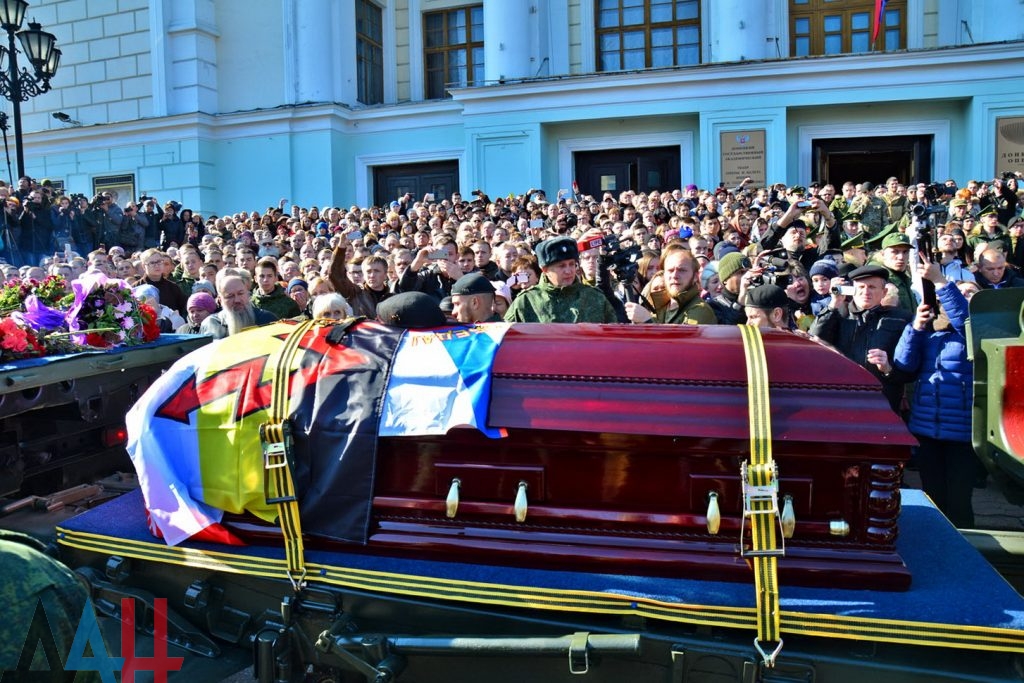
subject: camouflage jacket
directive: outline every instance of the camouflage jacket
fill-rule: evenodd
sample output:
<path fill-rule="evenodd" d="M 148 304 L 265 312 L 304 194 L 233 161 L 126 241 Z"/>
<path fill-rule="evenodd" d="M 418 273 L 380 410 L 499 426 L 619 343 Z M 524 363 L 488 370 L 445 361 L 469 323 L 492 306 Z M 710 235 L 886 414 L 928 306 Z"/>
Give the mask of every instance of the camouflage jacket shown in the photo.
<path fill-rule="evenodd" d="M 61 669 L 70 651 L 88 596 L 83 586 L 69 569 L 41 552 L 38 541 L 9 531 L 0 531 L 0 576 L 5 577 L 0 586 L 0 598 L 5 606 L 4 618 L 0 623 L 0 678 L 4 671 L 27 670 L 38 676 L 45 675 L 47 669 L 55 673 Z M 99 673 L 95 671 L 81 671 L 75 681 L 100 681 Z M 60 661 L 48 661 L 46 651 L 51 637 Z M 43 633 L 34 632 L 33 622 L 40 604 L 45 623 L 35 624 Z"/>
<path fill-rule="evenodd" d="M 613 307 L 601 291 L 577 281 L 570 285 L 560 288 L 552 285 L 546 277 L 542 277 L 539 284 L 519 294 L 505 315 L 505 320 L 509 322 L 616 323 L 618 320 Z"/>

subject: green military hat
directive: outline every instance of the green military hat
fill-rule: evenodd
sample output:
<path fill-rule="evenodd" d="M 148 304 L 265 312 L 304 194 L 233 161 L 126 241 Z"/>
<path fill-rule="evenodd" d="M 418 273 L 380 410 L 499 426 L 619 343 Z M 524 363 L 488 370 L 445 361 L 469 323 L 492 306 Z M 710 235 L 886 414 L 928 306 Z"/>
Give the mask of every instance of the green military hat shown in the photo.
<path fill-rule="evenodd" d="M 849 249 L 864 249 L 865 245 L 864 236 L 861 234 L 857 234 L 848 238 L 841 243 L 841 249 L 845 251 Z"/>
<path fill-rule="evenodd" d="M 796 186 L 789 187 L 786 194 L 797 194 L 802 196 L 806 195 L 807 191 L 804 186 L 794 185 Z"/>
<path fill-rule="evenodd" d="M 882 241 L 890 234 L 896 231 L 897 223 L 893 222 L 883 227 L 883 229 L 873 236 L 865 239 L 865 246 L 872 248 L 879 248 Z"/>
<path fill-rule="evenodd" d="M 856 222 L 860 222 L 862 218 L 862 214 L 857 212 L 850 212 L 845 215 L 842 222 L 849 222 L 847 221 Z"/>
<path fill-rule="evenodd" d="M 992 214 L 996 214 L 997 212 L 996 208 L 994 204 L 990 204 L 979 212 L 979 217 L 983 217 Z"/>
<path fill-rule="evenodd" d="M 965 199 L 960 198 L 956 198 L 951 200 L 949 204 L 950 207 L 964 207 L 969 206 L 969 202 Z"/>
<path fill-rule="evenodd" d="M 905 234 L 897 232 L 893 232 L 886 236 L 882 242 L 882 249 L 893 247 L 905 247 L 909 249 L 912 245 L 909 237 Z"/>

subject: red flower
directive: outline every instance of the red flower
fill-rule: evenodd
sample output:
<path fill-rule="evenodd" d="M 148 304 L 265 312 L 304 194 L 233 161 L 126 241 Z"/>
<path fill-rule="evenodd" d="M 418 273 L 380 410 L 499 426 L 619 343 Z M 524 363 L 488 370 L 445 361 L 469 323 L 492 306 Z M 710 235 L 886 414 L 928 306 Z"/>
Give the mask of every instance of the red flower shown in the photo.
<path fill-rule="evenodd" d="M 145 342 L 152 342 L 160 336 L 160 331 L 155 310 L 149 305 L 144 303 L 140 303 L 138 308 L 143 320 L 143 338 Z"/>

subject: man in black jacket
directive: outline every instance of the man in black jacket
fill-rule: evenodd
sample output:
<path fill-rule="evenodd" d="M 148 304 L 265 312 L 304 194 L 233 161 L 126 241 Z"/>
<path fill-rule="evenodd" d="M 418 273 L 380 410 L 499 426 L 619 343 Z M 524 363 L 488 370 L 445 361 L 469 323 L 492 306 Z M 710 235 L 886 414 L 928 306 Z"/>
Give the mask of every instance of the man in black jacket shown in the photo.
<path fill-rule="evenodd" d="M 884 393 L 894 411 L 899 413 L 904 384 L 913 377 L 893 367 L 892 360 L 896 346 L 907 324 L 914 315 L 899 308 L 881 306 L 889 273 L 883 266 L 867 265 L 850 272 L 849 278 L 855 284 L 852 300 L 840 294 L 834 294 L 829 307 L 816 318 L 810 330 L 811 334 L 836 347 L 843 355 L 864 367 L 879 379 Z M 837 278 L 832 284 L 841 284 Z"/>

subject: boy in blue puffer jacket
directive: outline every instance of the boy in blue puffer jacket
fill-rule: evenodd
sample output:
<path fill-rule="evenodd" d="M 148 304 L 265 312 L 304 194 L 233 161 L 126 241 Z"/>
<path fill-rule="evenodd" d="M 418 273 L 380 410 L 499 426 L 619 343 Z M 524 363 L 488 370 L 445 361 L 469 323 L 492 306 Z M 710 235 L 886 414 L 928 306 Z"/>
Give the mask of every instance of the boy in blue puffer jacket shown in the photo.
<path fill-rule="evenodd" d="M 895 351 L 893 365 L 901 371 L 916 374 L 916 385 L 912 399 L 908 426 L 920 443 L 917 455 L 923 489 L 957 528 L 971 528 L 975 524 L 971 499 L 977 464 L 971 441 L 973 366 L 968 359 L 965 326 L 969 315 L 968 303 L 955 284 L 947 282 L 938 263 L 926 263 L 918 267 L 918 275 L 934 282 L 941 313 L 937 316 L 926 303 L 918 306 L 915 319 L 906 327 Z"/>

